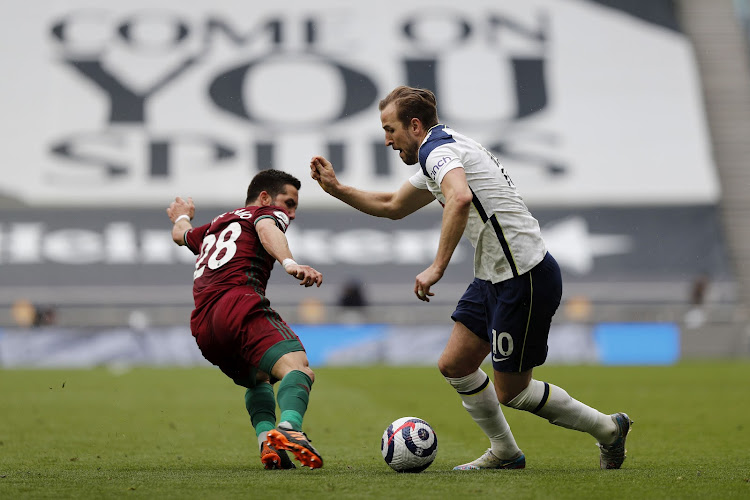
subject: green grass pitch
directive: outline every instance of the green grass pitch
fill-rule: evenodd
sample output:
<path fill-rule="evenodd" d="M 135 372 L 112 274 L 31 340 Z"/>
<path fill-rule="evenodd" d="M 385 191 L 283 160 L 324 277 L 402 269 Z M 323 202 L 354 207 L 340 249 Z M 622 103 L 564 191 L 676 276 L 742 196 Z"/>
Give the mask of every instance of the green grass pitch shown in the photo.
<path fill-rule="evenodd" d="M 138 368 L 121 372 L 106 370 L 0 370 L 0 498 L 305 498 L 380 498 L 429 499 L 494 498 L 520 499 L 545 498 L 671 498 L 750 498 L 750 363 L 741 361 L 718 362 L 686 362 L 666 367 L 545 366 L 537 369 L 534 377 L 564 387 L 572 396 L 607 413 L 626 410 L 635 422 L 627 444 L 628 458 L 620 471 L 601 471 L 598 467 L 598 449 L 590 436 L 554 426 L 533 415 L 506 408 L 505 412 L 518 442 L 528 458 L 526 470 L 454 472 L 452 466 L 473 459 L 488 447 L 486 439 L 461 407 L 460 400 L 434 367 L 319 368 L 305 423 L 307 432 L 326 461 L 320 470 L 264 471 L 259 461 L 256 443 L 244 406 L 244 390 L 235 386 L 217 370 L 208 368 L 176 369 Z M 402 416 L 418 416 L 431 423 L 440 439 L 437 460 L 421 474 L 396 474 L 382 461 L 379 446 L 382 432 L 391 421 Z"/>

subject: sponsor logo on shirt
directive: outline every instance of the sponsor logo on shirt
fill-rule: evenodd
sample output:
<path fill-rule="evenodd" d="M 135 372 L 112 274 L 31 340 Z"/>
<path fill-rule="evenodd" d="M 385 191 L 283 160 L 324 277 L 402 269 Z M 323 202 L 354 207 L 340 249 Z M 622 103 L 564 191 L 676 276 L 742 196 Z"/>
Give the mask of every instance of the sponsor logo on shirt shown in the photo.
<path fill-rule="evenodd" d="M 437 173 L 441 167 L 448 163 L 451 159 L 450 157 L 442 157 L 433 167 L 431 173 L 431 177 L 436 180 L 437 174 Z"/>

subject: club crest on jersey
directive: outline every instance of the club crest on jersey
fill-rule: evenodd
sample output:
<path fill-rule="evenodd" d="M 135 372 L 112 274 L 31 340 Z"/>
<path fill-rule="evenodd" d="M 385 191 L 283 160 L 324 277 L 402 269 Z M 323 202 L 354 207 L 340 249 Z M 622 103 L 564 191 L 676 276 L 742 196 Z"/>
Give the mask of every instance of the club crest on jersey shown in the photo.
<path fill-rule="evenodd" d="M 284 212 L 280 211 L 274 211 L 273 214 L 276 218 L 283 226 L 284 232 L 288 226 L 290 221 L 288 217 Z"/>

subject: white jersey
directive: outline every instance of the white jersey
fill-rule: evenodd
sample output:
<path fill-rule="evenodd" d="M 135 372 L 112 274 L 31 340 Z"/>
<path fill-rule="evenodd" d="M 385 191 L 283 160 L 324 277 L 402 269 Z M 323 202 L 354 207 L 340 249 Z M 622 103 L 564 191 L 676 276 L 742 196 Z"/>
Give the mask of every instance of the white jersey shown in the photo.
<path fill-rule="evenodd" d="M 439 186 L 447 172 L 455 168 L 463 168 L 470 188 L 473 194 L 473 204 L 464 234 L 475 248 L 474 265 L 475 277 L 495 283 L 509 279 L 529 271 L 545 257 L 546 250 L 538 222 L 530 213 L 510 178 L 496 157 L 477 142 L 439 123 L 430 129 L 419 150 L 420 170 L 410 178 L 410 183 L 419 189 L 428 189 L 443 206 L 446 200 Z"/>

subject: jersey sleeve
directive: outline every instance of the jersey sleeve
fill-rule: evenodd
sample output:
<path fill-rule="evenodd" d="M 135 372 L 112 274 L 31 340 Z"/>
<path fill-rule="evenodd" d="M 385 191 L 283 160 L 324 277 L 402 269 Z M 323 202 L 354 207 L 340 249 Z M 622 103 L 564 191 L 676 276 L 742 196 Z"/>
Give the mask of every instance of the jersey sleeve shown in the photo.
<path fill-rule="evenodd" d="M 409 182 L 417 189 L 427 190 L 428 188 L 426 178 L 420 168 L 416 173 L 409 178 Z"/>
<path fill-rule="evenodd" d="M 425 163 L 425 169 L 430 177 L 440 185 L 446 173 L 455 168 L 464 168 L 456 151 L 448 144 L 445 144 L 435 148 L 430 153 Z"/>
<path fill-rule="evenodd" d="M 210 225 L 211 224 L 204 224 L 206 225 L 199 226 L 186 231 L 184 237 L 186 245 L 195 255 L 199 254 L 203 239 L 204 236 Z"/>
<path fill-rule="evenodd" d="M 290 219 L 285 211 L 279 207 L 267 206 L 269 207 L 262 207 L 255 211 L 253 220 L 252 221 L 254 225 L 260 220 L 267 218 L 271 218 L 282 232 L 286 232 L 287 229 L 290 223 Z"/>

